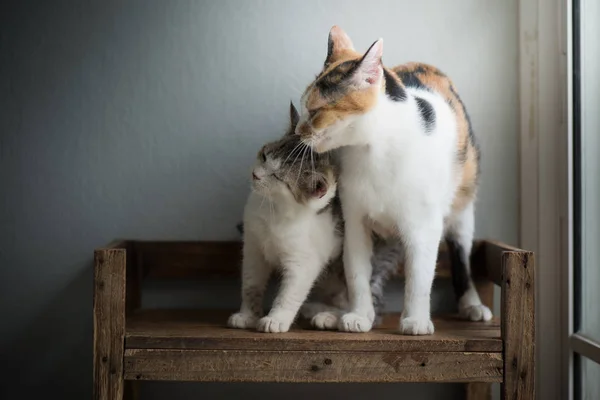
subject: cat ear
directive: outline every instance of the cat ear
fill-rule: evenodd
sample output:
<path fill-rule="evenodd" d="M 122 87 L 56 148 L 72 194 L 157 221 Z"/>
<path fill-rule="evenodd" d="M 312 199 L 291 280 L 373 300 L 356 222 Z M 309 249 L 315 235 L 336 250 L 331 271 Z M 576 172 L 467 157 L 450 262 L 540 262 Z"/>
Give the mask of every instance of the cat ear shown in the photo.
<path fill-rule="evenodd" d="M 288 132 L 288 135 L 294 135 L 295 133 L 296 127 L 299 121 L 300 116 L 292 101 L 290 101 L 290 107 L 289 111 L 290 115 L 290 128 Z"/>
<path fill-rule="evenodd" d="M 341 28 L 337 26 L 333 26 L 329 32 L 328 43 L 328 48 L 327 55 L 325 63 L 326 65 L 330 63 L 334 55 L 338 53 L 343 50 L 354 50 L 353 43 L 349 37 Z"/>
<path fill-rule="evenodd" d="M 365 88 L 379 82 L 383 74 L 383 68 L 381 60 L 383 51 L 383 39 L 377 39 L 371 46 L 363 56 L 352 78 L 353 84 L 361 88 Z"/>
<path fill-rule="evenodd" d="M 327 193 L 328 189 L 328 185 L 325 179 L 318 179 L 312 193 L 313 196 L 318 198 L 322 198 Z"/>

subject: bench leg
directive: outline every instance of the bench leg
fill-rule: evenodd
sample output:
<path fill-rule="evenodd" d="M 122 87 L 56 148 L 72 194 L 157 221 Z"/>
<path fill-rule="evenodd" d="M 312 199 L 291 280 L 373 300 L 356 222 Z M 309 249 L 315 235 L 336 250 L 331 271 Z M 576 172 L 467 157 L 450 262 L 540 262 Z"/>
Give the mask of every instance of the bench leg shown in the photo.
<path fill-rule="evenodd" d="M 535 266 L 534 255 L 531 253 L 506 251 L 502 257 L 503 268 L 502 287 L 502 314 L 501 326 L 504 343 L 504 379 L 501 398 L 505 400 L 534 400 L 535 396 L 535 297 L 534 274 Z"/>
<path fill-rule="evenodd" d="M 93 316 L 94 322 L 94 359 L 93 363 L 94 375 L 93 400 L 123 400 L 125 384 L 123 373 L 124 338 L 125 328 L 125 295 L 126 273 L 126 249 L 112 248 L 114 249 L 103 249 L 95 251 L 94 294 Z"/>
<path fill-rule="evenodd" d="M 465 396 L 466 400 L 492 400 L 492 384 L 488 383 L 472 382 L 474 383 L 468 383 L 464 386 L 466 391 Z M 475 282 L 476 288 L 483 304 L 489 307 L 493 312 L 494 308 L 494 284 L 486 279 L 476 279 Z"/>

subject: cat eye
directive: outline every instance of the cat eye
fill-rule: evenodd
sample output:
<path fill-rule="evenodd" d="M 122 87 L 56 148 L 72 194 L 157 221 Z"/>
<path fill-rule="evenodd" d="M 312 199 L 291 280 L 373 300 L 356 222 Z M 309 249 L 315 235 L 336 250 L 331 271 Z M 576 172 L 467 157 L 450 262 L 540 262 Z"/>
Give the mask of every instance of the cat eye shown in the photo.
<path fill-rule="evenodd" d="M 318 110 L 314 109 L 316 110 L 310 110 L 309 113 L 309 119 L 315 118 L 314 117 L 318 112 Z"/>
<path fill-rule="evenodd" d="M 267 160 L 267 158 L 266 153 L 262 152 L 261 154 L 261 158 L 262 162 L 266 162 Z"/>

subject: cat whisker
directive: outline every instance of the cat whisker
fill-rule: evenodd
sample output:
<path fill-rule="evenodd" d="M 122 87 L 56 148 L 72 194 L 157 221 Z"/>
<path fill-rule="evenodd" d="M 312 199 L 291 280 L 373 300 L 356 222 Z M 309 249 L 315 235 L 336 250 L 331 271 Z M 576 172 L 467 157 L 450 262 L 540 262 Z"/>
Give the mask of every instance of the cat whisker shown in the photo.
<path fill-rule="evenodd" d="M 290 172 L 293 166 L 294 165 L 295 165 L 297 159 L 303 151 L 304 149 L 305 151 L 305 147 L 301 147 L 301 150 L 298 152 L 288 170 L 288 174 Z M 305 146 L 305 144 L 301 142 L 302 146 Z"/>
<path fill-rule="evenodd" d="M 302 168 L 304 156 L 306 155 L 306 151 L 310 148 L 307 146 L 306 145 L 302 153 L 301 161 L 300 166 L 297 177 L 296 182 L 296 186 L 297 186 L 299 178 L 302 172 Z"/>
<path fill-rule="evenodd" d="M 301 142 L 299 142 L 289 154 L 282 164 L 280 165 L 285 165 L 285 164 L 292 155 L 293 154 L 301 147 L 303 143 Z"/>
<path fill-rule="evenodd" d="M 315 183 L 314 182 L 314 178 L 316 171 L 315 171 L 313 151 L 312 145 L 308 147 L 310 148 L 311 163 L 312 172 L 311 177 L 312 185 L 314 188 Z"/>

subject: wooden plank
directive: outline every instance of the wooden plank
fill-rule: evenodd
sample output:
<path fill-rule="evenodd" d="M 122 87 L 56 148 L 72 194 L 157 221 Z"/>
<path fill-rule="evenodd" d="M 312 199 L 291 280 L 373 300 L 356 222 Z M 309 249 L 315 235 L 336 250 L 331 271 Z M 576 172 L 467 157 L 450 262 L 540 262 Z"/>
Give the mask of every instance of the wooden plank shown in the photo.
<path fill-rule="evenodd" d="M 134 244 L 133 242 L 128 242 L 126 250 L 126 309 L 127 315 L 130 315 L 141 307 L 141 296 L 142 272 L 140 263 L 138 262 L 137 255 Z"/>
<path fill-rule="evenodd" d="M 509 251 L 503 253 L 502 260 L 503 267 L 502 304 L 502 319 L 501 328 L 504 341 L 504 367 L 505 375 L 502 387 L 502 396 L 504 400 L 535 399 L 535 293 L 534 276 L 535 262 L 533 253 L 520 251 Z"/>
<path fill-rule="evenodd" d="M 203 242 L 151 241 L 135 241 L 133 245 L 135 250 L 138 261 L 143 267 L 143 275 L 157 279 L 183 279 L 238 278 L 240 274 L 240 268 L 242 257 L 242 242 L 213 242 L 207 241 Z M 436 271 L 436 278 L 449 278 L 451 273 L 449 257 L 444 242 L 440 246 Z M 403 276 L 403 266 L 401 263 L 398 267 L 398 274 Z M 477 271 L 477 265 L 473 268 Z"/>
<path fill-rule="evenodd" d="M 121 399 L 123 395 L 123 360 L 125 325 L 125 276 L 126 250 L 121 248 L 95 250 L 93 322 L 94 322 L 94 350 L 93 359 L 94 381 L 93 395 L 95 400 L 110 400 Z"/>
<path fill-rule="evenodd" d="M 240 268 L 242 257 L 242 242 L 214 242 L 206 241 L 202 242 L 136 241 L 134 245 L 142 266 L 144 276 L 156 279 L 207 279 L 216 277 L 223 278 L 238 278 L 240 274 Z"/>
<path fill-rule="evenodd" d="M 283 334 L 266 334 L 248 330 L 229 329 L 225 325 L 229 311 L 161 310 L 143 310 L 127 320 L 126 348 L 145 348 L 223 350 L 274 350 L 371 351 L 391 351 L 402 352 L 425 351 L 466 352 L 502 352 L 502 343 L 498 318 L 489 322 L 476 322 L 464 321 L 455 317 L 435 318 L 436 334 L 429 336 L 406 336 L 398 334 L 397 328 L 399 319 L 399 314 L 385 315 L 381 326 L 368 333 L 358 335 L 351 333 L 317 331 L 310 329 L 301 329 L 305 326 L 294 326 L 290 332 Z"/>
<path fill-rule="evenodd" d="M 187 350 L 128 349 L 125 353 L 125 379 L 134 380 L 159 380 L 215 382 L 416 382 L 466 382 L 470 381 L 499 382 L 502 378 L 502 356 L 498 353 L 444 353 L 422 352 L 418 353 L 378 352 L 365 352 L 265 351 Z"/>
<path fill-rule="evenodd" d="M 509 252 L 514 252 L 519 253 L 525 251 L 500 242 L 486 240 L 484 246 L 484 252 L 485 252 L 483 264 L 487 277 L 498 286 L 502 287 L 503 283 L 503 274 L 504 270 L 503 257 L 504 253 Z"/>

